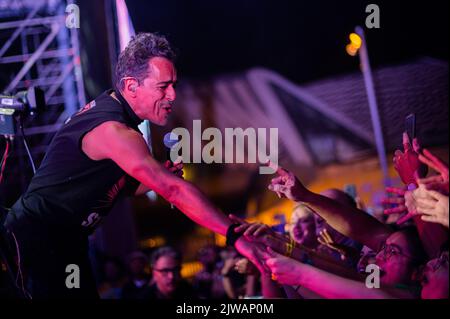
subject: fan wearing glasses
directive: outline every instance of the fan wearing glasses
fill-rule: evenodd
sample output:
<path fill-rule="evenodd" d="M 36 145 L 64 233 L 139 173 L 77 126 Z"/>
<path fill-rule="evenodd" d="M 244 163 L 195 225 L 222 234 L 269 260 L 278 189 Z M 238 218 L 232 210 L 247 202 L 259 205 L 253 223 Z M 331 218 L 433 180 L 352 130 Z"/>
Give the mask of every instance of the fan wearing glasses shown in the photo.
<path fill-rule="evenodd" d="M 190 299 L 194 298 L 193 288 L 185 281 L 181 278 L 181 254 L 172 247 L 167 246 L 159 248 L 153 253 L 151 258 L 152 276 L 152 282 L 146 295 L 145 299 Z"/>

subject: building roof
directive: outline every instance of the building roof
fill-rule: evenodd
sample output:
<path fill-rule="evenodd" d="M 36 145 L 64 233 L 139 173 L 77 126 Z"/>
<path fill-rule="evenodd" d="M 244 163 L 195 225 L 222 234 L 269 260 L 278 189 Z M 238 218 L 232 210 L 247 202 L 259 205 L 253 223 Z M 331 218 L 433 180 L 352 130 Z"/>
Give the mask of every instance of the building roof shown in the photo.
<path fill-rule="evenodd" d="M 449 104 L 448 93 L 449 89 L 448 68 L 448 62 L 427 58 L 423 58 L 399 65 L 379 68 L 373 71 L 375 87 L 381 124 L 387 150 L 393 150 L 401 146 L 401 138 L 404 127 L 404 117 L 410 113 L 416 113 L 416 121 L 417 135 L 424 145 L 448 145 L 448 122 Z M 373 131 L 368 103 L 363 78 L 361 72 L 348 75 L 326 79 L 302 86 L 310 93 L 323 101 L 333 109 L 349 119 L 355 125 L 366 131 Z"/>

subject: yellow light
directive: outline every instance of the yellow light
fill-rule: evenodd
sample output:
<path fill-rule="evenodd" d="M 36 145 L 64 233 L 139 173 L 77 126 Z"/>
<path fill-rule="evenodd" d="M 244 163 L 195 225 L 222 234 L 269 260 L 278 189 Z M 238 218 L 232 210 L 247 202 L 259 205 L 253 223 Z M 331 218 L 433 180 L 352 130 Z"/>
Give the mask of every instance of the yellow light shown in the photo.
<path fill-rule="evenodd" d="M 164 238 L 160 236 L 155 236 L 157 237 L 147 238 L 145 239 L 140 241 L 140 247 L 143 248 L 154 248 L 159 247 L 165 244 L 166 241 L 165 238 Z"/>
<path fill-rule="evenodd" d="M 187 262 L 182 264 L 181 274 L 182 278 L 190 278 L 194 277 L 197 273 L 203 269 L 203 267 L 201 263 L 199 262 L 193 261 L 195 262 Z"/>
<path fill-rule="evenodd" d="M 359 49 L 360 48 L 362 44 L 362 40 L 360 36 L 359 35 L 355 33 L 351 33 L 349 37 L 352 45 L 357 49 Z"/>
<path fill-rule="evenodd" d="M 348 44 L 346 47 L 346 52 L 351 56 L 355 56 L 358 50 L 353 44 Z"/>
<path fill-rule="evenodd" d="M 194 177 L 194 172 L 191 166 L 184 164 L 183 169 L 183 178 L 187 181 L 192 181 Z"/>

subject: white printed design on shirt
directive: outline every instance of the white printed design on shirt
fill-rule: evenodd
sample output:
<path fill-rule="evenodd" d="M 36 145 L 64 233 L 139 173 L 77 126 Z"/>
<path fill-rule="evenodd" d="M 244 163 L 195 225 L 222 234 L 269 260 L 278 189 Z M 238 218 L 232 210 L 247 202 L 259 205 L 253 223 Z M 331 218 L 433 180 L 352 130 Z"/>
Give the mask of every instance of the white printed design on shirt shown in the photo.
<path fill-rule="evenodd" d="M 125 175 L 117 181 L 106 194 L 106 199 L 99 201 L 99 206 L 92 209 L 98 212 L 93 212 L 88 215 L 87 219 L 83 221 L 81 225 L 84 227 L 95 228 L 93 227 L 97 226 L 102 219 L 104 214 L 99 214 L 98 211 L 103 211 L 107 212 L 112 207 L 113 203 L 117 196 L 125 185 L 126 179 Z"/>

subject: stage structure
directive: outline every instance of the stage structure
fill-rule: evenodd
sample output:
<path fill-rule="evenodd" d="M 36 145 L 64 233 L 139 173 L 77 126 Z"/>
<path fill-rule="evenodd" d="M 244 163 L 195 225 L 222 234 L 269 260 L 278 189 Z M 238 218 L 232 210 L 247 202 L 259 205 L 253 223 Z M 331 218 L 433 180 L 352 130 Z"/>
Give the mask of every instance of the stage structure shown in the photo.
<path fill-rule="evenodd" d="M 44 111 L 28 118 L 24 122 L 25 134 L 28 139 L 32 156 L 38 162 L 42 159 L 44 152 L 54 134 L 67 118 L 86 103 L 82 72 L 80 64 L 79 34 L 79 11 L 74 1 L 55 0 L 51 1 L 34 0 L 20 1 L 10 1 L 0 0 L 0 66 L 3 80 L 0 89 L 1 93 L 13 94 L 31 87 L 40 87 L 45 93 L 46 107 Z M 14 143 L 15 148 L 8 165 L 9 175 L 19 177 L 7 180 L 10 188 L 12 183 L 19 183 L 19 189 L 24 190 L 29 181 L 23 172 L 29 170 L 29 160 L 24 152 L 18 135 Z"/>

